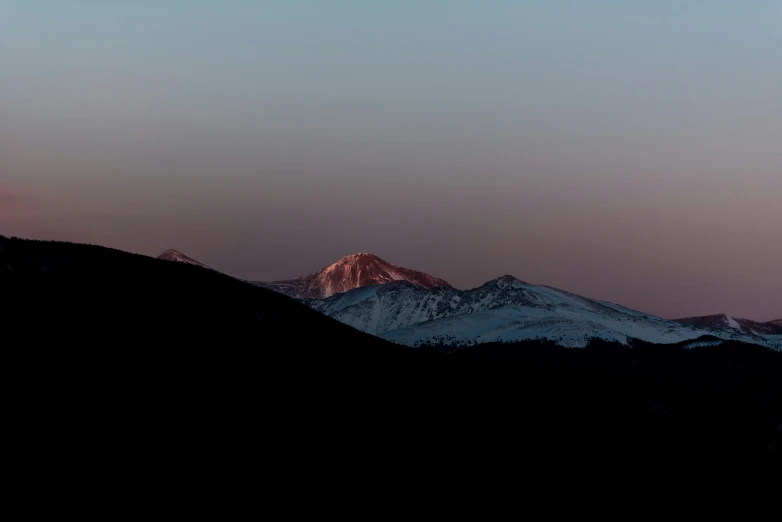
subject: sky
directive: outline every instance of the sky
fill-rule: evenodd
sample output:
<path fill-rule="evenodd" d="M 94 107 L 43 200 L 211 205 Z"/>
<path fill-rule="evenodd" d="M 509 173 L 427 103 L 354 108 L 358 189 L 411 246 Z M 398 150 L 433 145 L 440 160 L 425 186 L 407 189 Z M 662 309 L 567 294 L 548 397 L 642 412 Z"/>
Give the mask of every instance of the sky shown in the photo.
<path fill-rule="evenodd" d="M 171 247 L 229 274 L 253 280 L 276 280 L 307 274 L 354 252 L 371 252 L 395 264 L 428 272 L 465 289 L 506 274 L 670 318 L 722 313 L 764 321 L 782 316 L 782 0 L 403 0 L 368 2 L 364 0 L 133 0 L 0 0 L 0 235 L 95 243 L 153 256 Z"/>

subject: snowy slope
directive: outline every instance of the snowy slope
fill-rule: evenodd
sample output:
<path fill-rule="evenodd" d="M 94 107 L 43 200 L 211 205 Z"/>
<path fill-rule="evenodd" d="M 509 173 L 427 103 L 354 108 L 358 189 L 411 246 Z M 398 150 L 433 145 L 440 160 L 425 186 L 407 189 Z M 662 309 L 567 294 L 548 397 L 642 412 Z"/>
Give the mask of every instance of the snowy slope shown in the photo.
<path fill-rule="evenodd" d="M 782 351 L 782 335 L 766 335 L 764 337 L 766 341 L 767 346 Z"/>
<path fill-rule="evenodd" d="M 782 326 L 772 323 L 774 322 L 765 323 L 754 321 L 748 319 L 736 318 L 723 314 L 717 315 L 686 318 L 675 320 L 680 323 L 697 326 L 699 327 L 738 331 L 746 334 L 763 335 L 782 335 Z"/>
<path fill-rule="evenodd" d="M 393 265 L 372 254 L 360 253 L 344 257 L 335 263 L 316 272 L 296 279 L 266 283 L 260 282 L 253 283 L 292 297 L 318 299 L 326 298 L 336 294 L 363 287 L 382 284 L 395 281 L 409 281 L 418 287 L 425 288 L 451 287 L 446 281 L 432 276 L 428 274 Z"/>
<path fill-rule="evenodd" d="M 625 343 L 634 338 L 656 343 L 675 343 L 707 335 L 762 344 L 766 344 L 763 338 L 738 331 L 721 331 L 680 324 L 610 303 L 590 299 L 549 287 L 532 285 L 509 276 L 504 276 L 475 289 L 464 291 L 448 288 L 423 289 L 402 281 L 350 291 L 324 300 L 307 300 L 311 307 L 354 327 L 395 342 L 412 346 L 429 343 L 464 344 L 544 338 L 553 340 L 564 346 L 578 347 L 586 345 L 589 339 L 598 338 Z"/>

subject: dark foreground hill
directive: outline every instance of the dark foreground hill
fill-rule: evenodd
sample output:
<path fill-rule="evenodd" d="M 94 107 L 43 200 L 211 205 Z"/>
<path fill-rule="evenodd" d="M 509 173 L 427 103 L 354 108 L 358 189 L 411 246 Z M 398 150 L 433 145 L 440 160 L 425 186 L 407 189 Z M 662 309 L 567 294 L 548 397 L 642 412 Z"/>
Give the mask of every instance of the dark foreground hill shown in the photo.
<path fill-rule="evenodd" d="M 283 342 L 305 348 L 317 342 L 339 339 L 344 348 L 385 345 L 382 341 L 331 320 L 286 297 L 265 289 L 258 288 L 211 270 L 182 263 L 172 263 L 96 246 L 50 242 L 11 240 L 0 237 L 0 279 L 4 297 L 2 305 L 5 320 L 21 326 L 26 324 L 25 340 L 27 344 L 49 342 L 48 348 L 65 347 L 65 342 L 75 342 L 74 347 L 94 347 L 112 351 L 132 348 L 136 350 L 163 347 L 168 351 L 186 350 L 194 353 L 206 347 L 210 350 L 243 348 L 259 354 L 276 349 Z"/>
<path fill-rule="evenodd" d="M 15 435 L 36 446 L 47 461 L 74 465 L 69 459 L 99 454 L 115 468 L 160 467 L 194 478 L 261 469 L 280 483 L 305 479 L 331 486 L 336 470 L 368 485 L 405 473 L 412 482 L 427 477 L 515 470 L 516 478 L 535 479 L 541 470 L 555 475 L 617 466 L 643 473 L 745 464 L 767 472 L 779 463 L 782 441 L 782 355 L 760 347 L 731 343 L 689 350 L 676 346 L 637 345 L 632 349 L 600 342 L 580 351 L 533 342 L 511 345 L 483 345 L 444 355 L 436 348 L 412 349 L 395 346 L 342 325 L 286 297 L 197 266 L 162 261 L 94 246 L 0 239 L 0 310 L 13 406 L 22 420 L 13 423 Z"/>

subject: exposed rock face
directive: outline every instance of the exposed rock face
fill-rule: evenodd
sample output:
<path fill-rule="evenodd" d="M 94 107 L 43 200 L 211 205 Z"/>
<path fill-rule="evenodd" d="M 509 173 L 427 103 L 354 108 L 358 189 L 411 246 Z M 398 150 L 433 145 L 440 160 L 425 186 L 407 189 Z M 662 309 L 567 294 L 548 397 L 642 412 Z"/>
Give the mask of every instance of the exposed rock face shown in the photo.
<path fill-rule="evenodd" d="M 450 283 L 425 273 L 393 265 L 372 254 L 366 253 L 358 253 L 343 258 L 331 265 L 311 274 L 296 279 L 266 283 L 254 283 L 295 298 L 310 299 L 322 299 L 358 288 L 383 284 L 395 281 L 407 281 L 419 288 L 429 289 L 434 288 L 450 288 Z"/>

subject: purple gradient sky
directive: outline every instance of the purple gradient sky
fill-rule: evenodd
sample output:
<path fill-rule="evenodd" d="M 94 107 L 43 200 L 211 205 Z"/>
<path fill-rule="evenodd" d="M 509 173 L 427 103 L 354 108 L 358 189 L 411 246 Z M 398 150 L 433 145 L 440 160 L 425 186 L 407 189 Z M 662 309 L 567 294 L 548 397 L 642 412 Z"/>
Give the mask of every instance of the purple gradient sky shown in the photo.
<path fill-rule="evenodd" d="M 122 2 L 0 0 L 0 234 L 97 243 L 152 255 L 172 247 L 230 274 L 257 280 L 283 279 L 311 272 L 349 253 L 368 250 L 398 265 L 424 270 L 467 289 L 504 274 L 670 317 L 723 313 L 763 320 L 782 318 L 782 0 L 764 0 L 444 1 L 379 2 L 300 0 L 277 2 L 150 0 Z"/>

